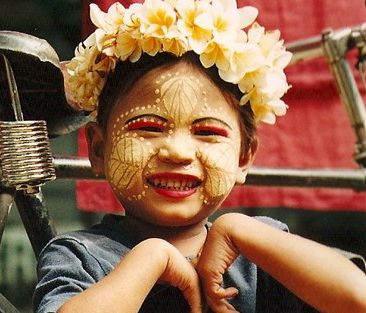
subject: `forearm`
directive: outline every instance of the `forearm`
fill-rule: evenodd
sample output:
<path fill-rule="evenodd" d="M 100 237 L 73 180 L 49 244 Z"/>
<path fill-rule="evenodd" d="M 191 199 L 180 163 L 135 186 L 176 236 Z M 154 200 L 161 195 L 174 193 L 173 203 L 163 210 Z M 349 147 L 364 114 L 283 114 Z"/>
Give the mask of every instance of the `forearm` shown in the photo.
<path fill-rule="evenodd" d="M 305 301 L 312 305 L 322 312 L 344 312 L 345 308 L 350 312 L 366 312 L 366 276 L 354 265 L 336 251 L 312 241 L 281 231 L 241 214 L 229 214 L 216 222 L 224 224 L 229 233 L 232 241 L 239 251 Z"/>
<path fill-rule="evenodd" d="M 166 247 L 161 240 L 152 239 L 143 242 L 134 248 L 116 267 L 112 272 L 99 282 L 94 285 L 83 292 L 73 297 L 62 306 L 58 311 L 58 313 L 76 312 L 81 313 L 86 312 L 103 313 L 107 312 L 114 313 L 120 312 L 127 313 L 136 313 L 151 289 L 163 273 L 167 265 L 169 258 Z"/>

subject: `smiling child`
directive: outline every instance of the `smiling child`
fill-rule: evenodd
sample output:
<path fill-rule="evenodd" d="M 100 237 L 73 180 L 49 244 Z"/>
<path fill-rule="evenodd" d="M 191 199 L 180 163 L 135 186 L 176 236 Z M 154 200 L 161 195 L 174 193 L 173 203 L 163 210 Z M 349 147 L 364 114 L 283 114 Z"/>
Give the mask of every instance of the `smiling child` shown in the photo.
<path fill-rule="evenodd" d="M 116 196 L 125 209 L 125 216 L 107 215 L 100 224 L 86 230 L 63 235 L 52 240 L 40 254 L 38 270 L 39 279 L 34 298 L 35 312 L 121 312 L 125 313 L 148 312 L 246 312 L 312 312 L 316 309 L 325 312 L 366 312 L 366 278 L 356 266 L 332 249 L 288 233 L 286 225 L 265 217 L 251 218 L 242 214 L 225 214 L 211 224 L 206 220 L 218 208 L 236 184 L 243 184 L 257 149 L 256 126 L 259 121 L 275 123 L 275 115 L 284 115 L 287 107 L 280 99 L 288 88 L 283 71 L 290 58 L 277 31 L 269 32 L 254 22 L 258 11 L 252 7 L 236 8 L 236 1 L 169 1 L 151 0 L 127 8 L 115 3 L 106 14 L 93 5 L 90 16 L 98 29 L 76 50 L 76 57 L 68 64 L 69 86 L 74 101 L 81 109 L 92 112 L 97 119 L 86 126 L 90 161 L 95 175 L 105 175 Z"/>

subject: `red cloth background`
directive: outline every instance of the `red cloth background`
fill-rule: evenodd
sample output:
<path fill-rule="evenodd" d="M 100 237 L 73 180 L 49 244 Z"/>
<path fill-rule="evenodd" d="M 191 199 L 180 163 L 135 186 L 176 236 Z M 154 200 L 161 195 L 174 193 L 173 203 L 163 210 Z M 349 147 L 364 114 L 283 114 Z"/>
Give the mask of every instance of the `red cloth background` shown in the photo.
<path fill-rule="evenodd" d="M 289 67 L 287 71 L 289 81 L 292 87 L 284 99 L 290 107 L 287 116 L 278 119 L 276 126 L 261 125 L 259 130 L 260 144 L 255 166 L 303 168 L 358 168 L 352 157 L 354 149 L 355 137 L 342 104 L 337 93 L 334 80 L 324 59 L 320 58 Z M 366 10 L 364 0 L 291 0 L 254 0 L 238 1 L 239 5 L 254 5 L 260 10 L 259 22 L 268 29 L 280 29 L 283 37 L 287 42 L 298 40 L 321 34 L 322 30 L 329 27 L 335 29 L 355 26 L 366 22 Z M 236 187 L 223 206 L 228 207 L 284 207 L 320 210 L 345 210 L 366 211 L 366 192 L 357 192 L 346 189 L 254 187 L 253 186 Z M 82 181 L 78 182 L 77 193 L 78 206 L 83 210 L 94 211 L 120 211 L 120 206 L 114 198 L 107 184 Z M 92 31 L 88 15 L 89 1 L 85 1 L 84 30 L 86 34 Z M 82 131 L 80 137 L 80 153 L 86 156 L 86 147 Z M 107 0 L 95 1 L 105 11 L 113 1 Z M 126 6 L 136 1 L 126 1 L 120 1 Z M 350 63 L 355 65 L 355 53 Z M 361 87 L 364 98 L 365 94 Z"/>

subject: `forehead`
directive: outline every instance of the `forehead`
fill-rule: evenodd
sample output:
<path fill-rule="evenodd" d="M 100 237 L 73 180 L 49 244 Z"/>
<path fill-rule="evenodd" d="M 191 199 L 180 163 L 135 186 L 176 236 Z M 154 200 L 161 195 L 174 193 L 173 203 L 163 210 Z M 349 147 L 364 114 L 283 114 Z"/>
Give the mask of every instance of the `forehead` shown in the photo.
<path fill-rule="evenodd" d="M 173 120 L 178 123 L 196 118 L 211 116 L 223 119 L 230 124 L 237 123 L 239 115 L 233 105 L 224 94 L 219 87 L 214 84 L 203 72 L 194 66 L 182 62 L 176 64 L 163 66 L 152 70 L 136 81 L 127 94 L 123 95 L 114 108 L 112 116 L 121 116 L 132 113 L 156 113 Z"/>

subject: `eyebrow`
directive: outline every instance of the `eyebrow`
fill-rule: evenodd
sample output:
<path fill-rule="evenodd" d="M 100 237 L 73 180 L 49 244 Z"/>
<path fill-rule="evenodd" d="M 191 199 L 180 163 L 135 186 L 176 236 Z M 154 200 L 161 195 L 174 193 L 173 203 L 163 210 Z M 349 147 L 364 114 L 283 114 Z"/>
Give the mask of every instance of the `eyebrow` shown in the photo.
<path fill-rule="evenodd" d="M 126 121 L 125 124 L 126 125 L 131 122 L 138 119 L 145 118 L 154 118 L 159 120 L 163 122 L 167 122 L 167 119 L 164 118 L 158 115 L 154 114 L 141 114 L 143 115 L 139 115 L 131 118 Z"/>
<path fill-rule="evenodd" d="M 193 125 L 194 124 L 207 121 L 212 121 L 212 120 L 220 123 L 221 124 L 222 124 L 227 127 L 231 130 L 232 130 L 232 128 L 229 124 L 224 121 L 223 121 L 220 119 L 213 117 L 207 117 L 203 118 L 200 118 L 193 121 Z"/>

